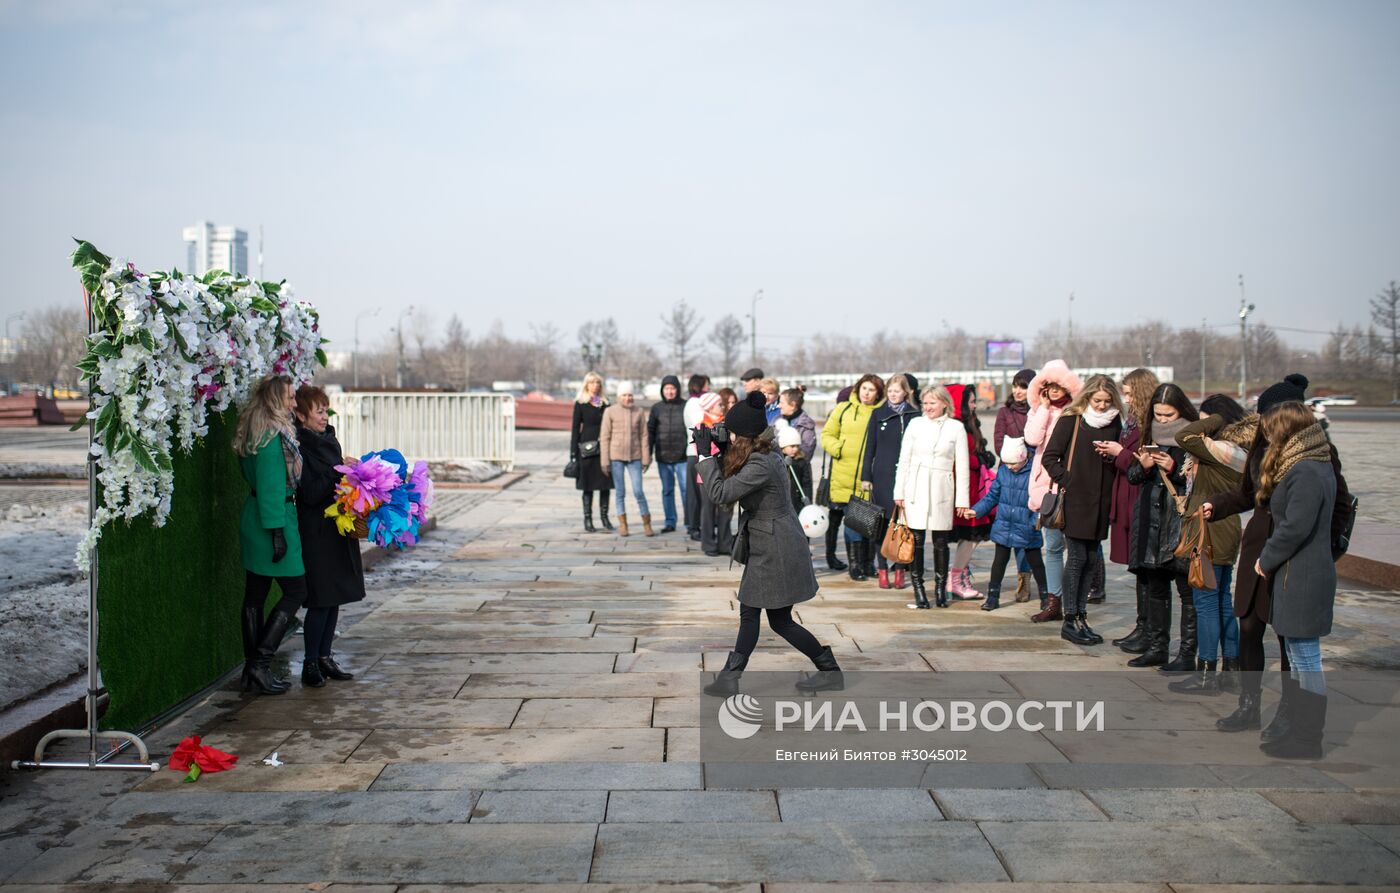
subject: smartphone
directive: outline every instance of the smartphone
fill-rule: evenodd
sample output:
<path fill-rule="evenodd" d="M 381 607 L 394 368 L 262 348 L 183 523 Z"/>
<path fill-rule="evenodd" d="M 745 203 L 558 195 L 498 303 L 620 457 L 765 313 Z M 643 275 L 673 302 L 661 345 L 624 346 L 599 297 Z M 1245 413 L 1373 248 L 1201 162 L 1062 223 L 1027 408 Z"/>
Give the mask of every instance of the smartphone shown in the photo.
<path fill-rule="evenodd" d="M 1155 444 L 1146 444 L 1141 447 L 1141 451 L 1152 453 L 1161 452 L 1165 452 L 1165 449 Z"/>

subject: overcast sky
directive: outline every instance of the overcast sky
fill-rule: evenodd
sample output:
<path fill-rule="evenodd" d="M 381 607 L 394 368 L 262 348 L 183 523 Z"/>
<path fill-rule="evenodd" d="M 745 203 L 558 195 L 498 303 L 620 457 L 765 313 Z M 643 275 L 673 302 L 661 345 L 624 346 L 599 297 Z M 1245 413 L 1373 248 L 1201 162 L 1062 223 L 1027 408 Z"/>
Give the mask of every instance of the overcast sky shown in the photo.
<path fill-rule="evenodd" d="M 250 230 L 265 226 L 267 278 L 287 278 L 322 311 L 328 335 L 347 348 L 355 314 L 383 304 L 385 325 L 409 302 L 443 320 L 458 311 L 476 333 L 499 317 L 513 335 L 550 320 L 568 334 L 587 318 L 613 315 L 628 335 L 655 337 L 663 308 L 686 298 L 707 318 L 744 313 L 760 287 L 760 344 L 787 350 L 802 334 L 899 327 L 932 332 L 940 322 L 1028 337 L 1063 314 L 1072 290 L 1076 328 L 1168 317 L 1193 325 L 1234 320 L 1242 272 L 1259 321 L 1313 330 L 1366 320 L 1368 298 L 1400 273 L 1400 3 L 1392 2 L 774 2 L 224 2 L 0 2 L 0 256 L 4 315 L 81 296 L 66 256 L 75 235 L 151 270 L 185 263 L 180 228 L 203 218 Z"/>

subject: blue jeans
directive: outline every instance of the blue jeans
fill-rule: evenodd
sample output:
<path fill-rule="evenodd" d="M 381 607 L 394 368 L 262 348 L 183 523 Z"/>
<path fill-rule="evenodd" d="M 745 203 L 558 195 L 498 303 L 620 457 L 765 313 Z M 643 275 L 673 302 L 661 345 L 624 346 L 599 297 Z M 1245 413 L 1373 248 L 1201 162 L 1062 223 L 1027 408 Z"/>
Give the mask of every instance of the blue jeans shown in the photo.
<path fill-rule="evenodd" d="M 1031 572 L 1031 567 L 1027 560 L 1025 550 L 1021 548 L 1016 548 L 1013 550 L 1016 560 L 1018 573 L 1022 574 Z"/>
<path fill-rule="evenodd" d="M 687 497 L 686 461 L 675 463 L 666 463 L 658 460 L 656 464 L 661 482 L 664 519 L 664 526 L 673 527 L 677 524 L 677 513 L 675 495 L 675 489 L 679 485 L 681 502 L 683 507 Z"/>
<path fill-rule="evenodd" d="M 1239 623 L 1233 612 L 1231 580 L 1234 566 L 1215 564 L 1214 569 L 1217 580 L 1217 587 L 1211 590 L 1193 589 L 1193 598 L 1197 619 L 1198 643 L 1197 655 L 1201 660 L 1216 661 L 1218 652 L 1221 657 L 1233 659 L 1239 656 Z"/>
<path fill-rule="evenodd" d="M 1065 543 L 1063 531 L 1055 529 L 1046 529 L 1042 531 L 1044 543 L 1044 560 L 1046 571 L 1046 595 L 1061 596 L 1063 578 Z"/>
<path fill-rule="evenodd" d="M 624 478 L 624 468 L 630 480 L 639 511 L 642 516 L 649 517 L 650 513 L 642 487 L 642 465 L 641 460 L 624 461 L 620 460 L 611 460 L 611 476 L 616 492 L 616 514 L 625 515 L 627 511 L 626 506 L 627 487 Z"/>
<path fill-rule="evenodd" d="M 1285 637 L 1284 642 L 1289 660 L 1291 676 L 1298 680 L 1301 688 L 1315 694 L 1325 695 L 1327 691 L 1323 671 L 1319 638 L 1301 638 Z"/>

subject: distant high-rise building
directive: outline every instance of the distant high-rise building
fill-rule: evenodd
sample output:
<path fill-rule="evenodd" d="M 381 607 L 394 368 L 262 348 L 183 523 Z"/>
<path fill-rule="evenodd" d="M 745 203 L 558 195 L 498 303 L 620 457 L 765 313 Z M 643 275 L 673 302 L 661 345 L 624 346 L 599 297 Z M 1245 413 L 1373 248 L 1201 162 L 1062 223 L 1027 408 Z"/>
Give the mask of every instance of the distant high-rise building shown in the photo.
<path fill-rule="evenodd" d="M 187 248 L 187 269 L 199 277 L 211 269 L 220 269 L 242 275 L 248 275 L 247 232 L 232 226 L 217 226 L 206 221 L 184 228 L 183 235 Z"/>

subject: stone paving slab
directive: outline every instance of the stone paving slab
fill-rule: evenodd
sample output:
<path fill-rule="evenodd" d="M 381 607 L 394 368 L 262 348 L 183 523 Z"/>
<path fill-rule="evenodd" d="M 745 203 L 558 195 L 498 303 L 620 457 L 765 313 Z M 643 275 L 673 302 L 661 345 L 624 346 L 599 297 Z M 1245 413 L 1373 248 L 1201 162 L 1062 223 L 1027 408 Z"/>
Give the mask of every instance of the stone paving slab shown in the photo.
<path fill-rule="evenodd" d="M 605 819 L 609 797 L 608 791 L 514 791 L 489 791 L 484 794 L 471 812 L 471 822 L 476 823 L 602 823 Z M 422 796 L 416 792 L 411 796 Z"/>
<path fill-rule="evenodd" d="M 428 825 L 360 825 L 328 826 L 318 831 L 315 846 L 267 847 L 265 837 L 253 829 L 238 827 L 223 830 L 191 859 L 180 879 L 188 883 L 216 883 L 233 881 L 314 883 L 327 881 L 385 883 L 426 882 L 552 882 L 588 880 L 596 825 L 588 824 L 472 824 Z"/>
<path fill-rule="evenodd" d="M 762 791 L 614 791 L 608 799 L 607 821 L 617 823 L 635 822 L 658 823 L 693 822 L 739 823 L 780 821 L 774 792 Z"/>
<path fill-rule="evenodd" d="M 974 821 L 1084 821 L 1099 822 L 1108 820 L 1106 815 L 1080 791 L 1050 789 L 950 789 L 935 789 L 932 794 L 942 812 L 951 820 Z"/>
<path fill-rule="evenodd" d="M 12 873 L 6 883 L 157 884 L 168 881 L 199 851 L 219 834 L 220 825 L 154 825 L 147 827 L 123 829 L 101 823 L 93 822 L 67 836 L 60 845 L 50 848 Z"/>
<path fill-rule="evenodd" d="M 664 877 L 680 882 L 763 880 L 780 877 L 795 881 L 964 880 L 1009 880 L 996 854 L 973 823 L 931 822 L 919 824 L 746 823 L 606 824 L 599 827 L 591 881 L 634 882 Z"/>
<path fill-rule="evenodd" d="M 468 821 L 480 792 L 465 790 L 422 792 L 392 791 L 371 791 L 347 793 L 313 792 L 233 792 L 193 791 L 189 793 L 133 792 L 117 799 L 102 812 L 102 819 L 120 824 L 159 825 L 205 824 L 210 825 L 256 824 L 261 825 L 400 824 L 433 824 Z"/>
<path fill-rule="evenodd" d="M 202 775 L 197 784 L 203 790 L 244 792 L 261 791 L 362 791 L 368 789 L 384 768 L 384 762 L 362 762 L 358 764 L 291 764 L 274 768 L 241 761 L 234 769 L 214 774 Z M 139 782 L 134 789 L 145 791 L 174 791 L 191 792 L 196 786 L 183 783 L 184 773 L 162 770 Z"/>
<path fill-rule="evenodd" d="M 410 649 L 413 654 L 438 654 L 485 653 L 502 654 L 550 653 L 612 653 L 633 652 L 637 641 L 631 636 L 615 636 L 574 637 L 557 634 L 552 636 L 527 637 L 523 639 L 499 636 L 466 636 L 450 641 L 429 641 L 419 642 Z"/>
<path fill-rule="evenodd" d="M 520 710 L 522 702 L 519 698 L 483 698 L 466 701 L 455 699 L 388 700 L 384 701 L 353 699 L 327 700 L 310 707 L 295 698 L 259 699 L 238 713 L 232 722 L 238 727 L 296 728 L 406 729 L 451 728 L 508 728 Z"/>
<path fill-rule="evenodd" d="M 342 668 L 356 673 L 356 679 L 343 682 L 328 681 L 326 687 L 312 688 L 299 684 L 299 677 L 292 680 L 297 683 L 281 697 L 287 700 L 302 700 L 317 703 L 335 703 L 356 699 L 390 700 L 405 699 L 453 699 L 466 681 L 469 673 L 405 675 L 377 668 L 368 672 L 357 672 L 352 666 L 341 664 Z"/>
<path fill-rule="evenodd" d="M 944 816 L 927 791 L 920 789 L 790 789 L 776 792 L 782 822 L 827 822 L 831 823 L 872 822 L 888 823 L 942 821 Z"/>
<path fill-rule="evenodd" d="M 593 698 L 538 698 L 525 701 L 511 728 L 564 728 L 573 729 L 596 728 L 639 728 L 652 726 L 652 698 L 597 697 Z"/>
<path fill-rule="evenodd" d="M 849 883 L 799 883 L 777 882 L 763 885 L 765 893 L 1173 893 L 1173 888 L 1165 884 L 1138 883 L 1090 884 L 1085 883 L 1063 884 L 1027 884 L 1011 882 L 972 882 L 922 883 L 884 882 L 853 884 Z M 1260 893 L 1257 887 L 1251 893 Z M 1358 889 L 1348 887 L 1348 892 Z"/>
<path fill-rule="evenodd" d="M 1271 790 L 1260 792 L 1271 803 L 1299 821 L 1312 823 L 1371 824 L 1400 824 L 1400 795 L 1321 791 L 1287 791 Z"/>
<path fill-rule="evenodd" d="M 441 654 L 407 653 L 383 658 L 371 673 L 377 677 L 404 677 L 410 680 L 431 679 L 440 674 L 466 681 L 466 676 L 475 673 L 495 674 L 518 673 L 535 674 L 556 673 L 611 673 L 618 657 L 632 657 L 629 653 L 620 655 L 610 652 L 586 653 L 558 651 L 554 652 L 509 654 L 505 653 Z"/>
<path fill-rule="evenodd" d="M 395 729 L 375 730 L 350 758 L 352 762 L 366 762 L 378 765 L 389 762 L 418 761 L 470 762 L 491 761 L 556 762 L 619 762 L 662 761 L 664 754 L 664 729 L 629 728 L 600 730 L 578 729 L 505 730 L 433 729 Z"/>
<path fill-rule="evenodd" d="M 696 693 L 701 681 L 698 673 L 550 674 L 482 674 L 472 675 L 458 695 L 458 699 L 603 697 L 646 698 L 688 695 Z"/>
<path fill-rule="evenodd" d="M 346 637 L 367 639 L 408 638 L 423 640 L 438 639 L 453 639 L 462 636 L 527 637 L 541 636 L 556 637 L 591 637 L 596 627 L 590 623 L 556 624 L 543 621 L 512 621 L 494 620 L 487 622 L 474 620 L 400 623 L 396 621 L 371 619 L 346 631 Z M 599 629 L 598 636 L 631 635 L 626 632 L 607 633 Z"/>
<path fill-rule="evenodd" d="M 1237 790 L 1181 790 L 1167 789 L 1148 792 L 1126 789 L 1103 789 L 1083 792 L 1092 800 L 1114 821 L 1158 821 L 1242 822 L 1293 821 L 1292 817 L 1258 792 Z"/>
<path fill-rule="evenodd" d="M 1051 822 L 986 822 L 979 825 L 1015 880 L 1027 881 L 1109 881 L 1122 872 L 1122 865 L 1102 855 L 1111 852 L 1130 855 L 1134 877 L 1146 881 L 1214 883 L 1226 882 L 1264 884 L 1308 883 L 1373 884 L 1400 882 L 1400 858 L 1351 826 L 1228 822 L 1219 823 L 1113 822 L 1102 824 Z"/>
<path fill-rule="evenodd" d="M 1145 789 L 1160 788 L 1226 788 L 1232 786 L 1204 766 L 1114 763 L 1066 763 L 1036 764 L 1031 767 L 1047 787 L 1079 790 L 1117 788 Z"/>
<path fill-rule="evenodd" d="M 343 763 L 363 742 L 372 730 L 366 729 L 322 729 L 298 730 L 274 749 L 280 760 L 286 763 Z M 261 758 L 274 751 L 260 752 L 240 751 L 244 760 Z"/>
<path fill-rule="evenodd" d="M 701 765 L 692 763 L 688 764 L 653 762 L 554 762 L 526 763 L 501 761 L 476 763 L 396 763 L 386 766 L 372 785 L 372 790 L 413 790 L 418 791 L 475 789 L 490 790 L 697 790 L 703 786 Z"/>

